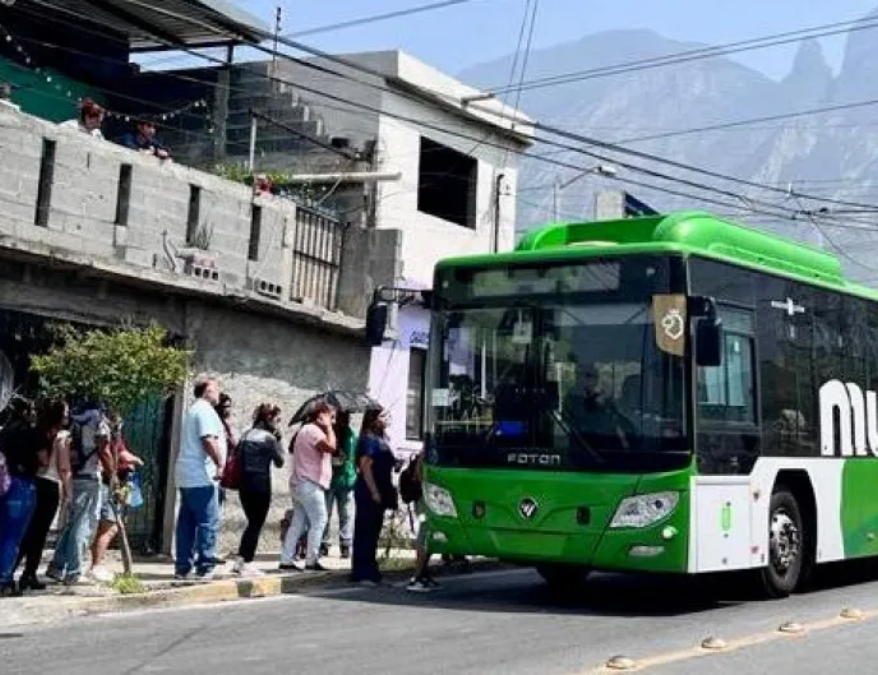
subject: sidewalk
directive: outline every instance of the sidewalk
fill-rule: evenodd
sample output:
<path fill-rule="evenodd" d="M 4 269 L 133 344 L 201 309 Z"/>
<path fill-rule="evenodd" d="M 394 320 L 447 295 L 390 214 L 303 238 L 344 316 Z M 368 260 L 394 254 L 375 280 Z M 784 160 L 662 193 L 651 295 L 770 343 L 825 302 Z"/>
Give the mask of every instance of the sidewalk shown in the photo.
<path fill-rule="evenodd" d="M 330 570 L 325 572 L 279 572 L 278 567 L 279 553 L 260 555 L 254 563 L 266 576 L 245 579 L 231 573 L 232 561 L 222 568 L 217 568 L 217 576 L 211 581 L 191 580 L 183 581 L 175 580 L 173 561 L 166 557 L 135 559 L 133 573 L 143 585 L 142 592 L 126 593 L 104 584 L 68 586 L 51 583 L 46 591 L 29 593 L 21 598 L 0 599 L 0 631 L 25 624 L 54 622 L 73 617 L 126 611 L 136 609 L 203 604 L 296 593 L 312 585 L 347 584 L 351 561 L 341 559 L 334 555 L 321 559 L 321 563 Z M 389 558 L 380 562 L 388 581 L 404 581 L 414 568 L 415 552 L 410 550 L 394 550 Z M 111 550 L 106 565 L 113 573 L 122 574 L 122 564 L 117 552 Z M 470 567 L 474 571 L 495 564 L 485 560 L 474 560 Z M 51 559 L 51 552 L 47 552 L 46 559 Z"/>

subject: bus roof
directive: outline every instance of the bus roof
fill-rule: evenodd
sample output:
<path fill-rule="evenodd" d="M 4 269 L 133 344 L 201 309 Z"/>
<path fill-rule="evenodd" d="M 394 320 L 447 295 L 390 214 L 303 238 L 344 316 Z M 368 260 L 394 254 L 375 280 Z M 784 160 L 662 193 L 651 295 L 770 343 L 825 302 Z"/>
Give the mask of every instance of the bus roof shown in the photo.
<path fill-rule="evenodd" d="M 691 254 L 744 266 L 878 300 L 878 291 L 846 281 L 839 258 L 822 250 L 766 232 L 754 229 L 702 212 L 679 212 L 670 214 L 602 221 L 554 223 L 532 230 L 525 235 L 513 252 L 464 257 L 442 260 L 437 267 L 510 263 L 517 262 L 640 253 L 670 253 Z"/>

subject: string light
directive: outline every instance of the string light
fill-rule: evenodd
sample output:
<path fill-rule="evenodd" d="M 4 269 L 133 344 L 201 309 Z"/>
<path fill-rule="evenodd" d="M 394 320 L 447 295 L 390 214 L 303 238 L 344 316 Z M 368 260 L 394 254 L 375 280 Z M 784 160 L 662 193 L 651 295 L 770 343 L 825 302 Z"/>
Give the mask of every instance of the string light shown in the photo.
<path fill-rule="evenodd" d="M 8 43 L 12 44 L 16 52 L 20 54 L 26 64 L 33 67 L 33 72 L 40 77 L 45 83 L 53 86 L 55 90 L 60 92 L 64 91 L 62 84 L 55 81 L 53 77 L 46 68 L 35 65 L 31 57 L 25 49 L 14 37 L 7 28 L 0 23 L 0 30 L 4 34 L 3 39 Z M 165 123 L 191 111 L 204 111 L 204 116 L 208 125 L 208 132 L 212 134 L 214 129 L 209 106 L 207 101 L 203 99 L 198 99 L 184 105 L 177 109 L 165 112 L 160 115 L 160 119 Z M 129 123 L 134 119 L 149 118 L 149 114 L 124 113 L 111 110 L 105 108 L 105 116 L 109 118 L 116 118 Z M 65 93 L 68 99 L 74 100 L 74 92 L 68 88 Z M 76 97 L 76 102 L 81 105 L 83 97 Z"/>

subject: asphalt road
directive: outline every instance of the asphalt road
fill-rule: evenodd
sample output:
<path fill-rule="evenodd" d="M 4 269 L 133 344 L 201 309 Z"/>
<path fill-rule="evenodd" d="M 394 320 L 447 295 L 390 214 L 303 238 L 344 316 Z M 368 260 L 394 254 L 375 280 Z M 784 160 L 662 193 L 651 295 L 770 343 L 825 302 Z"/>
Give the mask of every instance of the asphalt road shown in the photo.
<path fill-rule="evenodd" d="M 13 634 L 0 634 L 0 673 L 22 675 L 129 675 L 151 673 L 183 673 L 195 675 L 272 675 L 283 672 L 328 675 L 437 675 L 585 675 L 595 672 L 610 657 L 621 653 L 639 661 L 645 672 L 667 675 L 690 673 L 727 675 L 807 675 L 839 668 L 839 672 L 873 672 L 878 648 L 870 638 L 878 625 L 878 576 L 854 576 L 854 585 L 843 585 L 836 579 L 815 591 L 780 602 L 759 602 L 727 579 L 716 585 L 652 578 L 598 577 L 581 593 L 552 594 L 531 571 L 517 570 L 443 579 L 444 589 L 430 596 L 414 596 L 397 587 L 374 589 L 334 589 L 268 600 L 249 600 L 217 606 L 69 620 L 62 625 L 28 628 Z M 699 646 L 708 635 L 728 641 L 723 653 L 705 653 Z M 867 611 L 862 621 L 841 621 L 837 615 L 846 606 Z M 798 621 L 806 631 L 797 635 L 778 634 L 780 624 Z"/>

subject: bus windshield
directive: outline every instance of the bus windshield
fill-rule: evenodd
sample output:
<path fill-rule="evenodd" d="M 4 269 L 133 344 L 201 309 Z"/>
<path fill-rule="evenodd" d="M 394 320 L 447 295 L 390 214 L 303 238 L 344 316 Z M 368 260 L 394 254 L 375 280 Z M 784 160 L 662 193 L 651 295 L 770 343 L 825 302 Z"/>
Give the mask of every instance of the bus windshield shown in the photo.
<path fill-rule="evenodd" d="M 508 297 L 491 292 L 483 299 L 470 297 L 462 306 L 437 312 L 434 321 L 434 354 L 428 395 L 431 418 L 430 461 L 441 466 L 567 470 L 663 470 L 684 465 L 689 456 L 685 427 L 685 296 L 672 294 L 667 273 L 660 274 L 656 265 L 641 264 L 644 282 L 638 286 L 585 284 L 586 290 L 558 293 L 545 284 L 539 292 Z M 619 278 L 598 263 L 592 271 L 602 279 Z M 576 273 L 585 280 L 589 265 L 579 265 Z"/>

